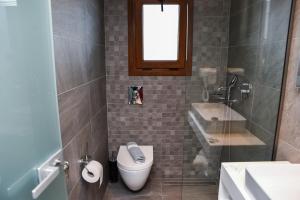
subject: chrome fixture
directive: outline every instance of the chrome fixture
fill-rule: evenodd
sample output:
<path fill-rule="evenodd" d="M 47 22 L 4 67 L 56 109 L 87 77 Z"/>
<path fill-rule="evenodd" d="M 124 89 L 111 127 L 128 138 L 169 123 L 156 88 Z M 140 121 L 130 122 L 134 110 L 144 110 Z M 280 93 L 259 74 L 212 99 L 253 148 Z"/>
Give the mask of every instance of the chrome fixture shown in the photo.
<path fill-rule="evenodd" d="M 142 105 L 143 103 L 143 87 L 141 86 L 130 86 L 128 89 L 128 103 L 131 105 Z"/>
<path fill-rule="evenodd" d="M 93 172 L 90 171 L 87 167 L 87 166 L 91 159 L 91 156 L 89 155 L 83 155 L 85 156 L 81 156 L 83 157 L 78 161 L 82 169 L 86 169 L 89 175 L 93 175 Z"/>
<path fill-rule="evenodd" d="M 237 75 L 235 74 L 234 74 L 232 79 L 228 85 L 226 97 L 226 103 L 229 104 L 240 102 L 237 100 L 231 100 L 231 96 L 232 92 L 231 92 L 233 87 L 237 87 L 236 86 L 239 80 Z"/>
<path fill-rule="evenodd" d="M 229 88 L 235 87 L 238 81 L 239 80 L 237 75 L 235 74 L 234 74 L 232 79 L 229 84 L 228 87 Z"/>
<path fill-rule="evenodd" d="M 227 103 L 231 104 L 232 103 L 236 103 L 240 101 L 236 99 L 233 99 L 232 101 L 231 96 L 232 88 L 236 87 L 239 80 L 238 76 L 235 74 L 234 73 L 233 77 L 229 83 L 228 86 L 224 87 L 220 87 L 216 89 L 213 95 L 219 100 L 224 101 Z"/>
<path fill-rule="evenodd" d="M 68 161 L 63 161 L 60 159 L 56 159 L 53 163 L 53 165 L 57 167 L 62 166 L 64 171 L 65 171 L 65 172 L 69 170 L 69 167 L 70 165 Z"/>
<path fill-rule="evenodd" d="M 252 88 L 252 84 L 248 83 L 242 83 L 240 87 L 241 99 L 241 100 L 245 100 L 245 99 L 249 98 L 249 96 L 251 92 Z"/>
<path fill-rule="evenodd" d="M 237 75 L 234 75 L 232 79 L 228 85 L 227 87 L 221 87 L 217 88 L 216 92 L 218 93 L 222 93 L 221 94 L 225 91 L 227 91 L 236 86 L 238 81 L 239 80 Z"/>
<path fill-rule="evenodd" d="M 226 87 L 220 87 L 215 90 L 213 94 L 216 98 L 217 99 L 223 101 L 227 104 L 238 103 L 249 98 L 250 95 L 252 90 L 252 84 L 251 84 L 247 82 L 241 82 L 239 79 L 238 75 L 234 74 L 231 80 Z M 238 99 L 232 99 L 232 90 L 233 88 L 237 88 L 240 92 L 240 98 Z"/>
<path fill-rule="evenodd" d="M 88 164 L 91 159 L 91 156 L 89 155 L 86 155 L 82 156 L 82 158 L 77 162 L 80 163 L 81 165 L 85 165 L 84 166 Z"/>

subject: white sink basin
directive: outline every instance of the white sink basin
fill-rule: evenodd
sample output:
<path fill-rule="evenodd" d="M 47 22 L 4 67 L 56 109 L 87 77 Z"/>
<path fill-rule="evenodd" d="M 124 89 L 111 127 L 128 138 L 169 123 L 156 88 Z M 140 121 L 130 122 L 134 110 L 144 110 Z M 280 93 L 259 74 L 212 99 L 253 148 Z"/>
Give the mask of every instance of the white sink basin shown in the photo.
<path fill-rule="evenodd" d="M 273 164 L 275 165 L 269 164 L 271 165 L 254 165 L 246 167 L 246 172 L 245 183 L 247 188 L 252 195 L 258 200 L 300 200 L 300 164 Z"/>
<path fill-rule="evenodd" d="M 237 112 L 226 105 L 221 103 L 192 103 L 192 112 L 200 123 L 207 133 L 229 133 L 227 132 L 234 133 L 241 133 L 246 131 L 246 119 L 241 115 Z"/>

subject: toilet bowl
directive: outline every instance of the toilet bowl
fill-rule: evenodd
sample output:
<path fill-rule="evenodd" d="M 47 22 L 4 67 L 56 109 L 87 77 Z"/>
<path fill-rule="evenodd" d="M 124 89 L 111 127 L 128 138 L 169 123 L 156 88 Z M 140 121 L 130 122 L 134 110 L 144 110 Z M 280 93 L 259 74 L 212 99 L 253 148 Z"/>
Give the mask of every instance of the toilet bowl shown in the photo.
<path fill-rule="evenodd" d="M 137 191 L 141 189 L 145 184 L 147 180 L 150 173 L 153 162 L 153 146 L 139 146 L 141 150 L 144 154 L 146 159 L 145 158 L 145 162 L 141 164 L 135 163 L 128 151 L 126 146 L 120 146 L 120 147 L 117 158 L 117 163 L 120 174 L 122 179 L 129 189 L 133 191 Z"/>

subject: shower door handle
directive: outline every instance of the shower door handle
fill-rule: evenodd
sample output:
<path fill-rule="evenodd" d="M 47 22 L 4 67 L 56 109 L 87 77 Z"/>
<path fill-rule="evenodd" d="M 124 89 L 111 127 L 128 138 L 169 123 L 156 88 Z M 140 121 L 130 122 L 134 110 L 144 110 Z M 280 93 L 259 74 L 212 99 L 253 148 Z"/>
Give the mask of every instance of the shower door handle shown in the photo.
<path fill-rule="evenodd" d="M 46 189 L 55 179 L 59 174 L 59 167 L 49 167 L 45 169 L 44 169 L 42 173 L 44 174 L 44 178 L 40 182 L 32 191 L 32 195 L 33 199 L 37 199 Z"/>
<path fill-rule="evenodd" d="M 60 150 L 54 154 L 46 161 L 39 167 L 37 168 L 38 180 L 39 178 L 39 183 L 32 191 L 32 197 L 33 199 L 37 199 L 48 187 L 56 178 L 59 174 L 60 172 L 60 168 L 58 164 L 58 161 L 62 161 L 63 160 L 62 151 Z"/>

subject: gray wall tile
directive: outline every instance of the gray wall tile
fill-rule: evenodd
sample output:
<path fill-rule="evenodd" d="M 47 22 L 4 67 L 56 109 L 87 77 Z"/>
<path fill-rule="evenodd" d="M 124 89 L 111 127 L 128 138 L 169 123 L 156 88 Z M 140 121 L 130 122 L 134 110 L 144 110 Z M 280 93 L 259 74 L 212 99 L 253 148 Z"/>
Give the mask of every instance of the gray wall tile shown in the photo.
<path fill-rule="evenodd" d="M 87 61 L 85 44 L 81 42 L 76 42 L 72 40 L 66 39 L 60 37 L 54 36 L 54 42 L 55 62 L 57 74 L 57 79 L 58 95 L 73 88 L 87 81 L 88 79 L 88 70 L 86 67 Z"/>
<path fill-rule="evenodd" d="M 142 145 L 154 145 L 154 165 L 151 174 L 151 178 L 180 179 L 184 176 L 189 177 L 189 172 L 184 171 L 184 162 L 186 167 L 193 172 L 192 161 L 198 153 L 201 146 L 195 137 L 193 143 L 185 142 L 186 138 L 195 136 L 189 128 L 186 118 L 187 109 L 191 102 L 188 97 L 192 96 L 194 101 L 199 102 L 202 82 L 199 78 L 199 67 L 217 67 L 219 72 L 218 84 L 225 81 L 224 67 L 227 63 L 227 56 L 230 0 L 221 0 L 209 1 L 203 0 L 195 1 L 194 20 L 193 77 L 128 77 L 128 42 L 127 19 L 127 2 L 122 0 L 106 0 L 104 8 L 105 12 L 105 37 L 107 85 L 108 118 L 109 138 L 109 151 L 116 150 L 120 145 L 125 144 L 130 141 L 135 141 Z M 131 85 L 142 85 L 144 88 L 144 102 L 143 106 L 132 106 L 128 105 L 127 88 Z M 192 153 L 187 160 L 183 160 L 185 156 Z M 198 173 L 197 178 L 205 176 L 202 174 Z M 188 149 L 193 149 L 193 152 Z"/>
<path fill-rule="evenodd" d="M 259 40 L 261 27 L 261 22 L 262 5 L 261 1 L 258 1 L 258 2 L 244 9 L 236 14 L 231 13 L 230 18 L 230 34 L 229 38 L 231 47 L 232 46 L 237 45 L 257 45 Z M 236 2 L 232 2 L 232 6 L 234 6 Z"/>
<path fill-rule="evenodd" d="M 272 89 L 272 88 L 260 85 L 255 85 L 254 88 L 253 106 L 251 115 L 251 119 L 255 122 L 260 125 L 267 130 L 275 134 L 278 114 L 280 95 L 280 91 L 278 90 Z"/>
<path fill-rule="evenodd" d="M 268 43 L 272 42 L 285 41 L 287 40 L 286 36 L 287 34 L 290 17 L 291 4 L 292 0 L 288 0 L 284 1 L 284 3 L 280 0 L 274 0 L 270 1 L 262 1 L 262 6 L 263 10 L 262 17 L 262 27 L 264 27 L 261 31 L 262 37 L 261 35 L 261 40 L 264 42 L 268 42 Z M 270 13 L 268 13 L 264 11 L 268 9 L 270 9 Z"/>
<path fill-rule="evenodd" d="M 232 15 L 236 14 L 238 12 L 243 12 L 243 10 L 248 9 L 246 8 L 250 7 L 260 1 L 262 0 L 231 0 L 231 6 L 230 11 Z"/>
<path fill-rule="evenodd" d="M 257 80 L 260 84 L 268 86 L 276 89 L 280 89 L 282 84 L 283 67 L 284 65 L 286 49 L 286 42 L 287 41 L 283 40 L 278 42 L 268 43 L 261 45 L 259 50 L 258 51 L 259 56 L 258 54 Z"/>
<path fill-rule="evenodd" d="M 53 17 L 54 45 L 58 93 L 60 120 L 64 153 L 64 158 L 70 162 L 70 169 L 66 176 L 69 199 L 87 200 L 102 199 L 108 180 L 108 143 L 106 97 L 106 85 L 104 25 L 104 6 L 103 1 L 91 0 L 52 0 Z M 81 168 L 78 161 L 85 154 L 91 155 L 93 159 L 102 163 L 104 168 L 104 182 L 99 190 L 98 184 L 88 184 L 81 179 Z"/>
<path fill-rule="evenodd" d="M 244 78 L 252 83 L 254 83 L 256 79 L 257 71 L 257 67 L 258 47 L 256 46 L 230 46 L 228 54 L 229 54 L 228 59 L 228 67 L 237 68 L 243 68 L 245 71 L 245 76 Z"/>
<path fill-rule="evenodd" d="M 62 137 L 63 145 L 67 144 L 84 126 L 88 123 L 91 116 L 90 109 L 90 91 L 88 86 L 84 86 L 75 89 L 63 94 L 59 95 L 58 98 L 59 107 L 60 121 Z"/>
<path fill-rule="evenodd" d="M 85 37 L 85 17 L 86 11 L 85 9 L 86 5 L 85 1 L 79 0 L 53 0 L 52 2 L 51 0 L 52 6 L 53 28 L 54 35 L 59 36 L 66 38 L 70 38 L 74 40 L 78 40 L 83 41 Z"/>

